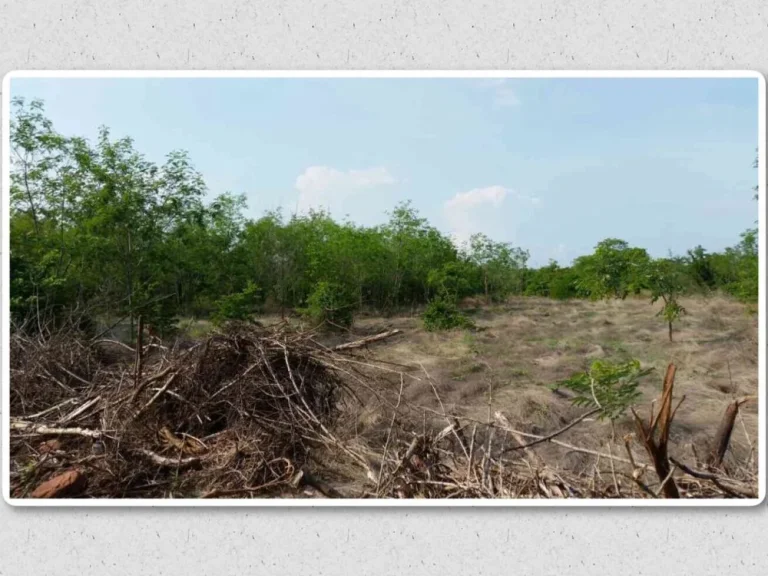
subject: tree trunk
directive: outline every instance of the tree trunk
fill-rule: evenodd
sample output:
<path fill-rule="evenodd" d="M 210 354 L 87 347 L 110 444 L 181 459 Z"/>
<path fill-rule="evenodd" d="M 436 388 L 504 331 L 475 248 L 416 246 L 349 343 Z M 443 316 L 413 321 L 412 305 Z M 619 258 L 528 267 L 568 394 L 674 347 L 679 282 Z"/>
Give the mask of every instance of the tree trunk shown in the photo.
<path fill-rule="evenodd" d="M 672 342 L 673 342 L 673 328 L 672 321 L 669 321 L 668 324 L 668 331 L 669 341 Z"/>

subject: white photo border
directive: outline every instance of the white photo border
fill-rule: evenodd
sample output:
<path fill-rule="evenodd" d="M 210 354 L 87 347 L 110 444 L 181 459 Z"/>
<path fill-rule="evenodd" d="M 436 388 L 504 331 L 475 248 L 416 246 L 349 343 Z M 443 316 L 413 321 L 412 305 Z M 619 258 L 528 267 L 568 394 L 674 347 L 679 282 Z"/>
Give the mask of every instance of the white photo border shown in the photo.
<path fill-rule="evenodd" d="M 762 504 L 766 495 L 765 475 L 766 457 L 766 143 L 766 80 L 759 72 L 746 70 L 732 71 L 681 70 L 677 71 L 588 71 L 506 71 L 498 70 L 476 71 L 400 71 L 391 70 L 261 71 L 166 70 L 136 71 L 103 70 L 80 71 L 12 71 L 4 77 L 2 87 L 2 195 L 0 206 L 0 362 L 2 394 L 2 489 L 5 502 L 14 507 L 326 507 L 478 507 L 753 507 Z M 450 499 L 288 499 L 267 498 L 211 500 L 201 499 L 22 499 L 10 497 L 10 386 L 9 347 L 10 273 L 9 264 L 10 124 L 11 80 L 22 78 L 113 79 L 135 78 L 186 79 L 242 78 L 257 79 L 295 78 L 300 79 L 551 79 L 641 78 L 650 79 L 753 79 L 758 81 L 758 143 L 759 183 L 758 194 L 759 216 L 759 317 L 758 410 L 759 430 L 758 499 L 683 499 L 677 500 L 655 499 L 479 499 L 454 500 Z"/>

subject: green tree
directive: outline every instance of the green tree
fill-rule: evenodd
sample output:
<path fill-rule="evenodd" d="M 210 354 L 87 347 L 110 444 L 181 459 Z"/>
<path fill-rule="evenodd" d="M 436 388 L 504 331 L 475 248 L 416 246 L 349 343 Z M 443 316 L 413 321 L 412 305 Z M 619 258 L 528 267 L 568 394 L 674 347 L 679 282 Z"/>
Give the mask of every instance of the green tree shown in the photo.
<path fill-rule="evenodd" d="M 522 293 L 522 286 L 523 272 L 529 256 L 527 252 L 517 248 L 513 248 L 509 243 L 493 241 L 483 233 L 471 235 L 466 251 L 468 259 L 480 269 L 484 295 L 489 305 L 493 299 L 501 300 L 512 293 Z"/>
<path fill-rule="evenodd" d="M 686 313 L 686 309 L 679 303 L 679 297 L 685 290 L 686 286 L 681 264 L 679 260 L 669 258 L 656 260 L 648 266 L 648 281 L 651 291 L 651 304 L 656 303 L 660 298 L 663 302 L 663 308 L 657 313 L 668 323 L 668 333 L 669 341 L 673 342 L 673 323 Z"/>
<path fill-rule="evenodd" d="M 643 283 L 650 258 L 645 250 L 640 248 L 630 247 L 628 243 L 620 239 L 609 238 L 599 243 L 592 255 L 578 258 L 574 264 L 579 276 L 578 285 L 579 289 L 589 294 L 592 299 L 615 298 L 624 299 L 631 293 L 638 293 L 645 287 Z"/>

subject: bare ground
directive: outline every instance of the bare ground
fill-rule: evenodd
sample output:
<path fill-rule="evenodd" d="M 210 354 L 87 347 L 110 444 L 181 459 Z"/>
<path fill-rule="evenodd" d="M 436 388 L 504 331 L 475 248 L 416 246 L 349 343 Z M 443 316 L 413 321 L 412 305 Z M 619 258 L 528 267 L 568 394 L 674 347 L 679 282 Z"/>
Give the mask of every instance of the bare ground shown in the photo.
<path fill-rule="evenodd" d="M 410 366 L 412 373 L 429 374 L 444 406 L 440 406 L 431 385 L 424 378 L 405 382 L 404 399 L 414 405 L 457 414 L 485 422 L 493 411 L 500 410 L 517 428 L 533 434 L 548 434 L 585 412 L 551 390 L 548 386 L 586 368 L 595 359 L 614 361 L 639 360 L 644 366 L 656 368 L 641 387 L 643 397 L 639 405 L 646 407 L 660 396 L 664 370 L 671 361 L 678 368 L 674 395 L 686 397 L 677 414 L 670 441 L 679 457 L 694 459 L 692 450 L 705 455 L 726 407 L 735 398 L 758 394 L 758 319 L 737 302 L 721 297 L 685 299 L 688 314 L 675 327 L 674 342 L 669 343 L 666 326 L 646 299 L 598 302 L 519 298 L 497 306 L 478 306 L 473 302 L 465 302 L 465 309 L 477 324 L 477 331 L 424 332 L 419 317 L 370 318 L 357 321 L 354 331 L 357 336 L 395 327 L 405 332 L 398 341 L 376 346 L 376 358 Z M 587 420 L 561 438 L 582 447 L 606 452 L 610 441 L 614 453 L 623 450 L 621 438 L 636 431 L 630 414 L 616 422 L 614 432 L 609 423 Z M 745 404 L 732 438 L 731 453 L 741 461 L 757 448 L 758 426 L 757 403 Z M 537 450 L 547 459 L 582 475 L 595 459 L 550 444 Z M 392 413 L 374 404 L 361 412 L 357 425 L 360 434 L 376 429 L 382 434 Z M 434 428 L 445 424 L 430 411 L 424 416 Z"/>

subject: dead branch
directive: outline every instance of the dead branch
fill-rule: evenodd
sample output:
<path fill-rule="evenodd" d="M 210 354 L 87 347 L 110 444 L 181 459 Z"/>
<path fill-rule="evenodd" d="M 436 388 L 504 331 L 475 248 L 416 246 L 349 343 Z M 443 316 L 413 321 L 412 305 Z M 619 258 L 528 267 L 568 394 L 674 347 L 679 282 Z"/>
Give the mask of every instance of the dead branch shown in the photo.
<path fill-rule="evenodd" d="M 26 434 L 39 435 L 74 435 L 87 437 L 97 439 L 105 435 L 104 432 L 97 430 L 92 430 L 81 428 L 52 428 L 45 425 L 36 425 L 32 422 L 18 421 L 11 421 L 10 425 L 11 429 L 25 432 Z"/>
<path fill-rule="evenodd" d="M 135 450 L 135 452 L 147 458 L 159 467 L 180 468 L 178 469 L 199 465 L 200 463 L 200 458 L 195 457 L 181 458 L 169 458 L 160 455 L 147 449 L 139 448 Z"/>
<path fill-rule="evenodd" d="M 394 329 L 382 333 L 351 342 L 338 345 L 330 349 L 337 352 L 364 347 L 368 345 L 388 338 L 401 333 L 402 331 L 398 329 Z"/>
<path fill-rule="evenodd" d="M 534 441 L 516 446 L 510 447 L 504 450 L 504 453 L 524 449 L 526 449 L 541 443 L 547 442 L 569 430 L 570 429 L 587 418 L 601 411 L 601 408 L 596 408 L 590 411 L 589 411 L 556 431 L 546 436 L 540 438 Z"/>
<path fill-rule="evenodd" d="M 733 480 L 726 478 L 720 477 L 715 474 L 708 472 L 696 470 L 679 461 L 674 458 L 669 459 L 680 469 L 687 474 L 696 478 L 712 481 L 716 486 L 728 494 L 735 497 L 752 498 L 757 498 L 757 493 L 742 487 L 737 487 L 733 485 Z M 731 486 L 725 485 L 730 483 Z"/>

